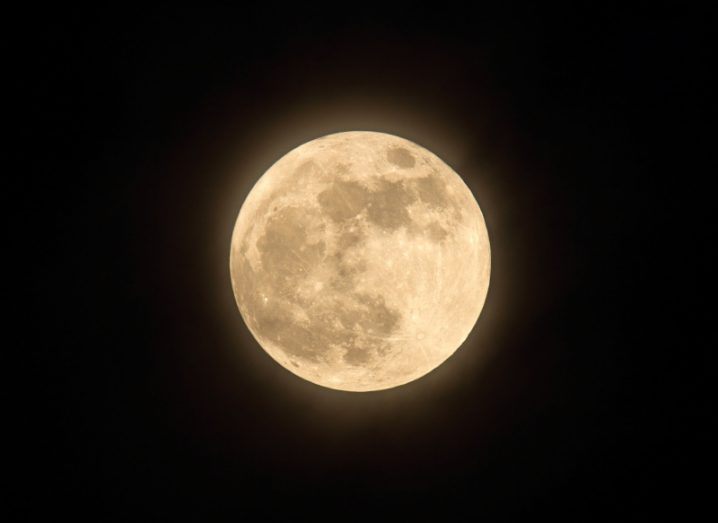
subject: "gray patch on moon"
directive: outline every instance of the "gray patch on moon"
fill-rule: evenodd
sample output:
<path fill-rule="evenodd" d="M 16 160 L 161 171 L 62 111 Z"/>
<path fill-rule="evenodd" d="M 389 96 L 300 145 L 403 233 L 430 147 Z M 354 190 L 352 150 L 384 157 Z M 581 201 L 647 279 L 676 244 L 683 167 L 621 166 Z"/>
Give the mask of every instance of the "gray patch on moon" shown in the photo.
<path fill-rule="evenodd" d="M 265 272 L 272 275 L 274 289 L 280 292 L 290 291 L 297 278 L 308 274 L 309 270 L 320 262 L 325 252 L 325 245 L 323 241 L 313 244 L 307 242 L 308 230 L 314 227 L 321 226 L 321 222 L 316 220 L 316 213 L 312 214 L 299 207 L 284 207 L 275 213 L 268 222 L 262 235 L 257 241 L 257 248 L 261 255 L 262 266 Z"/>
<path fill-rule="evenodd" d="M 441 242 L 448 236 L 448 232 L 443 228 L 436 222 L 431 222 L 427 228 L 426 232 L 429 237 L 433 240 L 437 242 Z"/>
<path fill-rule="evenodd" d="M 355 227 L 341 226 L 336 243 L 336 252 L 327 253 L 326 241 L 308 242 L 308 231 L 321 227 L 321 216 L 316 209 L 299 206 L 280 207 L 273 213 L 256 243 L 261 262 L 261 274 L 255 274 L 246 258 L 237 271 L 241 279 L 242 299 L 254 313 L 247 321 L 263 338 L 274 343 L 289 356 L 293 366 L 301 367 L 303 362 L 318 362 L 324 360 L 327 352 L 331 347 L 342 347 L 344 360 L 348 365 L 357 366 L 373 359 L 380 349 L 386 350 L 382 338 L 396 331 L 400 326 L 401 314 L 387 306 L 383 298 L 355 291 L 355 277 L 367 268 L 363 258 L 356 255 L 367 235 Z M 344 222 L 353 211 L 352 203 L 346 201 L 356 201 L 356 184 L 333 183 L 329 191 L 334 191 L 334 198 L 325 201 L 321 209 L 333 220 L 338 217 Z M 298 291 L 308 282 L 312 282 L 316 273 L 330 275 L 328 282 L 317 280 L 316 284 L 322 284 L 322 296 L 320 301 L 309 300 Z M 336 194 L 349 194 L 344 200 Z"/>
<path fill-rule="evenodd" d="M 360 349 L 355 347 L 350 347 L 352 348 L 347 349 L 343 357 L 343 360 L 350 365 L 355 366 L 360 366 L 370 361 L 370 354 L 368 351 Z"/>
<path fill-rule="evenodd" d="M 390 182 L 382 180 L 379 190 L 371 192 L 370 200 L 368 204 L 368 219 L 375 224 L 384 229 L 392 230 L 402 226 L 408 226 L 411 222 L 411 218 L 408 213 L 407 206 L 412 203 L 415 199 L 411 192 L 406 190 L 403 182 Z"/>
<path fill-rule="evenodd" d="M 398 167 L 406 169 L 414 167 L 415 163 L 415 159 L 411 153 L 407 149 L 400 147 L 396 147 L 388 150 L 387 153 L 387 160 Z"/>
<path fill-rule="evenodd" d="M 351 230 L 341 233 L 338 240 L 337 245 L 339 249 L 346 249 L 351 247 L 356 246 L 362 242 L 366 237 L 366 235 L 358 230 L 354 229 L 356 230 Z"/>
<path fill-rule="evenodd" d="M 368 220 L 384 229 L 393 230 L 401 226 L 408 226 L 411 221 L 407 208 L 416 198 L 412 191 L 408 190 L 404 182 L 390 182 L 382 179 L 377 190 L 368 190 L 357 182 L 351 181 L 338 180 L 331 183 L 329 187 L 318 193 L 317 200 L 323 213 L 327 214 L 333 221 L 341 223 L 357 216 L 366 209 Z"/>
<path fill-rule="evenodd" d="M 436 174 L 430 175 L 412 180 L 411 184 L 415 190 L 419 199 L 430 206 L 438 208 L 444 208 L 449 204 L 449 200 L 445 183 L 442 182 Z"/>
<path fill-rule="evenodd" d="M 329 187 L 318 194 L 317 199 L 321 207 L 323 212 L 336 222 L 340 222 L 352 218 L 361 212 L 367 205 L 369 198 L 367 189 L 355 182 L 350 181 L 336 180 Z"/>

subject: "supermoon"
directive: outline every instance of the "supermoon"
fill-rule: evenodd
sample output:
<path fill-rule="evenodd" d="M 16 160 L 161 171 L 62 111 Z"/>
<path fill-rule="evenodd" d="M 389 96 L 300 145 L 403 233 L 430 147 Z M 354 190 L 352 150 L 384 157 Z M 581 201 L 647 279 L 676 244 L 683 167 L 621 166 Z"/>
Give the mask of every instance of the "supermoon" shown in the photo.
<path fill-rule="evenodd" d="M 301 145 L 282 157 L 258 180 L 241 207 L 232 236 L 230 262 L 232 286 L 240 313 L 254 338 L 273 359 L 299 377 L 328 388 L 350 391 L 370 391 L 396 387 L 417 379 L 439 366 L 465 341 L 480 315 L 488 291 L 490 271 L 490 244 L 483 215 L 473 195 L 458 174 L 433 153 L 406 139 L 383 133 L 358 131 L 327 135 Z"/>

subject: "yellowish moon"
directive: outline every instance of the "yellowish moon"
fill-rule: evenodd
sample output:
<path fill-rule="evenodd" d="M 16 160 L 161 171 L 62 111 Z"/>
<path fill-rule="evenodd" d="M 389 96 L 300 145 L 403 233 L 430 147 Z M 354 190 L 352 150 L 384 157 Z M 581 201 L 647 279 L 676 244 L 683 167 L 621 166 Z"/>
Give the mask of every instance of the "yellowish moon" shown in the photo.
<path fill-rule="evenodd" d="M 240 209 L 231 240 L 230 269 L 233 290 L 240 313 L 255 339 L 274 360 L 296 375 L 321 386 L 348 391 L 371 391 L 400 386 L 427 374 L 451 356 L 469 335 L 483 308 L 490 278 L 490 245 L 484 218 L 474 197 L 459 175 L 433 153 L 406 139 L 383 133 L 358 131 L 331 134 L 303 144 L 279 159 L 256 183 Z"/>

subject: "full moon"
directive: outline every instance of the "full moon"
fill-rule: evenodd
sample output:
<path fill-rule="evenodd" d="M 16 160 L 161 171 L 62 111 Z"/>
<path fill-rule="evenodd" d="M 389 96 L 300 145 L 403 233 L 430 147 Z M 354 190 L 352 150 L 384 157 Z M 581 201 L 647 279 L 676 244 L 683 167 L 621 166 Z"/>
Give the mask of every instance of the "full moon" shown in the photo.
<path fill-rule="evenodd" d="M 477 322 L 487 294 L 490 275 L 490 245 L 484 217 L 472 193 L 457 173 L 432 152 L 406 139 L 383 133 L 358 131 L 326 135 L 291 150 L 261 175 L 241 207 L 231 239 L 230 270 L 233 291 L 242 317 L 257 342 L 275 360 L 297 376 L 324 387 L 348 391 L 368 391 L 392 388 L 415 380 L 439 366 L 459 348 Z"/>

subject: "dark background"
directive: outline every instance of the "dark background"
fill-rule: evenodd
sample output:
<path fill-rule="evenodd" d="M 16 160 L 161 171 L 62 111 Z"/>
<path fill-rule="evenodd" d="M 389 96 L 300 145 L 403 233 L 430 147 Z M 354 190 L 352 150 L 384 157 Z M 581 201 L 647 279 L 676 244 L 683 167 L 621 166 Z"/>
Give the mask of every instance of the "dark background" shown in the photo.
<path fill-rule="evenodd" d="M 251 9 L 62 10 L 18 15 L 10 82 L 21 95 L 10 100 L 23 115 L 15 130 L 24 145 L 11 152 L 20 157 L 21 205 L 17 220 L 31 272 L 25 291 L 31 302 L 26 340 L 34 361 L 22 423 L 26 430 L 26 514 L 38 510 L 106 518 L 326 515 L 338 519 L 439 514 L 506 520 L 545 516 L 643 516 L 675 509 L 685 515 L 705 497 L 692 449 L 706 437 L 699 428 L 710 406 L 700 391 L 708 377 L 702 359 L 708 340 L 687 336 L 677 316 L 693 302 L 674 293 L 697 284 L 692 270 L 678 270 L 676 263 L 692 253 L 674 217 L 698 212 L 694 220 L 708 220 L 708 210 L 684 210 L 683 194 L 698 186 L 687 167 L 696 144 L 694 123 L 704 112 L 694 101 L 708 91 L 698 77 L 709 66 L 700 16 L 665 6 L 634 12 L 618 9 L 447 9 L 350 6 L 285 12 L 278 5 Z M 449 361 L 419 381 L 388 391 L 356 395 L 323 389 L 294 377 L 268 358 L 247 332 L 234 305 L 227 264 L 231 231 L 243 197 L 268 166 L 293 147 L 326 133 L 354 129 L 393 132 L 423 144 L 456 168 L 474 192 L 486 216 L 492 243 L 492 283 L 486 306 L 473 335 Z"/>

